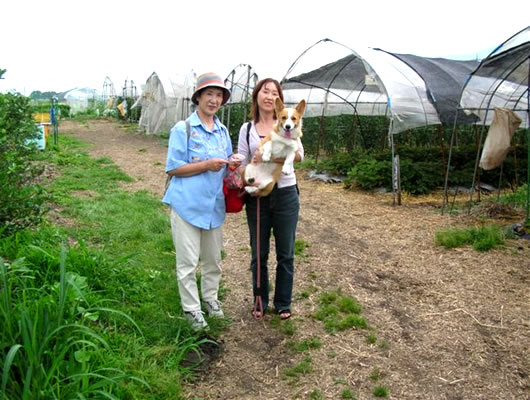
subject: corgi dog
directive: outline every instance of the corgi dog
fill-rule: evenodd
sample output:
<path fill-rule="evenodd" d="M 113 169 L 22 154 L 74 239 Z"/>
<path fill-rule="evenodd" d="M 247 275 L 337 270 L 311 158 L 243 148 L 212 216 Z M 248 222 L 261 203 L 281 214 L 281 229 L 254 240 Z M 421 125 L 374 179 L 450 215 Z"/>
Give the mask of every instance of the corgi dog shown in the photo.
<path fill-rule="evenodd" d="M 253 194 L 259 191 L 259 196 L 264 197 L 270 194 L 274 186 L 282 174 L 291 174 L 294 170 L 294 161 L 298 147 L 298 138 L 302 138 L 302 119 L 306 106 L 305 100 L 301 100 L 294 108 L 286 108 L 280 98 L 276 98 L 275 103 L 275 112 L 277 121 L 272 130 L 262 141 L 258 150 L 261 155 L 262 162 L 255 162 L 254 160 L 245 167 L 244 178 L 247 185 L 245 189 L 249 194 Z M 274 159 L 285 159 L 283 164 L 275 162 Z"/>

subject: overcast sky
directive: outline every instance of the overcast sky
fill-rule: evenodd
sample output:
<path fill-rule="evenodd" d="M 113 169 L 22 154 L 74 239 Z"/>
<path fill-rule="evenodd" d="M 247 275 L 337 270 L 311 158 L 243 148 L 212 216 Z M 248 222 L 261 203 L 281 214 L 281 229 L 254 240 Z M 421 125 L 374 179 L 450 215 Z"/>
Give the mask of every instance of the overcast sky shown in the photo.
<path fill-rule="evenodd" d="M 122 1 L 4 0 L 0 8 L 0 68 L 8 70 L 0 84 L 0 92 L 14 89 L 28 96 L 33 90 L 48 91 L 65 91 L 75 87 L 89 87 L 101 90 L 106 75 L 120 88 L 126 79 L 132 80 L 140 87 L 154 70 L 161 76 L 216 71 L 224 78 L 238 64 L 250 64 L 261 78 L 268 76 L 281 79 L 289 67 L 302 52 L 321 39 L 328 38 L 350 47 L 378 47 L 391 52 L 406 53 L 429 57 L 467 58 L 483 57 L 495 47 L 530 24 L 530 0 L 489 1 L 459 0 L 430 1 L 384 0 L 357 1 L 351 0 L 272 0 L 264 1 L 242 0 L 164 0 Z"/>

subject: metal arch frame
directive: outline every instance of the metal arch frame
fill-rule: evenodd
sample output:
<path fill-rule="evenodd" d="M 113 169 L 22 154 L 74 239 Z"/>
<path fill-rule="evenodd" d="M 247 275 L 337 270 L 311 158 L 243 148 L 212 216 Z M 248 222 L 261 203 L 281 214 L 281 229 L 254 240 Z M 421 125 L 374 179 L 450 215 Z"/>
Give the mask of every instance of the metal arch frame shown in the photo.
<path fill-rule="evenodd" d="M 481 126 L 474 171 L 469 203 L 470 208 L 472 199 L 478 167 L 479 157 L 482 146 L 483 133 L 486 125 L 488 113 L 491 109 L 491 103 L 500 86 L 505 82 L 510 75 L 526 62 L 528 62 L 529 70 L 527 80 L 527 86 L 517 100 L 512 111 L 527 111 L 527 122 L 529 125 L 527 128 L 527 145 L 528 149 L 527 174 L 527 197 L 526 224 L 530 223 L 530 53 L 527 57 L 515 60 L 510 64 L 510 68 L 506 68 L 494 82 L 488 87 L 488 94 L 484 95 L 479 108 L 474 108 L 458 107 L 456 112 L 451 136 L 449 153 L 444 185 L 444 190 L 442 208 L 441 212 L 442 216 L 448 203 L 448 182 L 453 145 L 457 122 L 458 112 L 465 110 L 471 110 L 486 111 Z M 502 56 L 505 52 L 494 54 L 507 43 L 520 34 L 530 28 L 530 26 L 513 35 L 498 46 L 485 58 L 483 59 L 477 67 L 469 76 L 464 85 L 460 94 L 460 101 L 461 103 L 463 93 L 471 80 L 486 63 Z M 519 109 L 515 108 L 524 96 L 526 92 L 527 98 L 527 109 Z M 519 48 L 522 44 L 506 50 L 506 52 Z M 482 107 L 487 98 L 487 103 L 485 108 Z M 489 91 L 494 87 L 493 91 Z"/>
<path fill-rule="evenodd" d="M 232 69 L 224 80 L 225 85 L 230 82 L 229 89 L 231 92 L 234 87 L 243 88 L 244 97 L 247 99 L 250 94 L 250 85 L 252 80 L 254 84 L 254 88 L 258 80 L 258 76 L 256 72 L 251 73 L 253 67 L 248 64 L 241 63 Z M 241 67 L 245 67 L 247 71 L 246 84 L 240 84 L 240 82 L 234 80 L 236 71 Z M 227 109 L 227 119 L 225 123 L 225 107 L 223 107 L 221 113 L 221 119 L 226 126 L 229 126 L 230 122 L 231 113 L 231 109 L 229 106 Z M 240 104 L 242 103 L 233 103 L 229 101 L 226 105 Z M 245 103 L 245 108 L 244 115 L 247 115 L 247 106 Z"/>
<path fill-rule="evenodd" d="M 395 151 L 393 136 L 392 131 L 393 121 L 391 109 L 391 101 L 386 87 L 377 73 L 367 62 L 367 61 L 351 48 L 343 44 L 327 38 L 318 41 L 309 47 L 299 55 L 297 59 L 292 63 L 282 79 L 281 83 L 283 84 L 287 77 L 305 54 L 319 44 L 329 42 L 343 47 L 349 51 L 363 63 L 367 71 L 374 71 L 378 87 L 386 97 L 386 106 L 385 117 L 389 120 L 388 133 L 389 142 L 391 149 L 392 165 L 394 165 Z M 357 117 L 362 136 L 363 129 L 361 124 L 357 107 L 358 101 L 354 104 L 334 92 L 328 87 L 326 88 L 297 81 L 292 81 L 312 87 L 318 88 L 326 92 L 323 109 L 320 119 L 321 123 L 319 140 L 317 154 L 317 158 L 319 153 L 323 130 L 322 125 L 322 120 L 328 104 L 326 100 L 329 93 L 332 93 L 339 98 L 343 100 L 347 104 L 351 106 L 354 111 L 354 118 Z M 396 203 L 396 188 L 394 183 L 397 182 L 395 169 L 393 166 L 392 171 L 393 205 Z M 401 205 L 401 197 L 400 188 L 397 188 L 397 203 Z M 332 78 L 331 83 L 335 80 L 339 74 L 348 64 L 347 64 Z M 366 87 L 364 84 L 357 98 L 358 99 Z M 389 108 L 391 117 L 388 118 L 388 114 Z"/>

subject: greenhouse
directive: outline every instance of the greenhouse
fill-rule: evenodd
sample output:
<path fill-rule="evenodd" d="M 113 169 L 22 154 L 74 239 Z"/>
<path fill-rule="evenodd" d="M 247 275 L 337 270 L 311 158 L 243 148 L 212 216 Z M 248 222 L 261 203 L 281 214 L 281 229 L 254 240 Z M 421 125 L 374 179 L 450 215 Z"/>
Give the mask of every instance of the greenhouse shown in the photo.
<path fill-rule="evenodd" d="M 75 113 L 86 111 L 94 101 L 100 97 L 100 93 L 97 89 L 87 88 L 75 88 L 70 90 L 64 94 L 64 99 L 70 107 L 70 114 L 77 114 Z"/>
<path fill-rule="evenodd" d="M 131 108 L 141 107 L 141 113 L 138 125 L 140 129 L 149 134 L 164 132 L 169 132 L 175 123 L 186 118 L 192 110 L 191 96 L 194 90 L 196 78 L 195 74 L 192 70 L 189 74 L 181 75 L 176 75 L 166 78 L 161 78 L 155 71 L 150 75 L 146 82 L 141 95 Z"/>
<path fill-rule="evenodd" d="M 502 164 L 513 144 L 512 140 L 520 139 L 521 144 L 526 133 L 527 154 L 527 221 L 530 215 L 530 88 L 530 25 L 501 44 L 473 70 L 461 93 L 458 111 L 477 118 L 477 125 L 481 126 L 479 144 L 475 165 L 475 173 L 472 179 L 470 201 L 479 175 L 479 156 L 482 151 L 482 160 L 490 153 L 495 152 L 499 153 L 496 165 L 487 166 L 481 161 L 480 167 L 484 169 L 491 169 L 500 165 L 502 179 Z M 451 168 L 451 153 L 450 151 L 444 190 L 444 207 L 447 200 L 447 184 Z M 455 131 L 451 137 L 451 151 L 454 144 Z M 486 125 L 490 127 L 484 143 L 485 129 Z"/>
<path fill-rule="evenodd" d="M 372 48 L 352 49 L 327 38 L 316 43 L 300 55 L 291 66 L 282 81 L 286 103 L 293 104 L 303 97 L 308 102 L 306 117 L 317 117 L 321 119 L 328 116 L 351 115 L 357 118 L 358 129 L 364 137 L 374 134 L 373 128 L 363 126 L 359 116 L 385 116 L 388 121 L 387 130 L 392 156 L 393 167 L 392 172 L 393 189 L 398 195 L 397 201 L 400 203 L 399 157 L 395 154 L 394 135 L 415 128 L 453 123 L 461 91 L 470 72 L 479 64 L 475 61 L 463 61 L 438 58 L 430 58 L 394 53 Z M 322 122 L 316 152 L 317 159 L 325 136 Z M 462 115 L 459 119 L 461 124 L 476 120 L 474 116 Z M 351 131 L 355 130 L 353 121 Z"/>

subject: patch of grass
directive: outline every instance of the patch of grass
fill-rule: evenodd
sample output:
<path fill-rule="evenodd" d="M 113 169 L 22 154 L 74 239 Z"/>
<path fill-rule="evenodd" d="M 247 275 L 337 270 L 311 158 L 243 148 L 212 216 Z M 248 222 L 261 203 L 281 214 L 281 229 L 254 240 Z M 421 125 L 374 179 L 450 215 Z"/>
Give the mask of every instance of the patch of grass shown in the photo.
<path fill-rule="evenodd" d="M 311 295 L 312 294 L 316 293 L 318 290 L 315 286 L 310 286 L 300 291 L 302 292 L 297 293 L 295 297 L 299 300 L 304 299 L 308 299 Z"/>
<path fill-rule="evenodd" d="M 374 368 L 371 373 L 370 375 L 370 379 L 372 379 L 374 381 L 378 381 L 381 377 L 381 372 L 379 368 Z"/>
<path fill-rule="evenodd" d="M 341 290 L 334 290 L 321 295 L 319 299 L 319 307 L 312 317 L 323 322 L 325 330 L 330 333 L 351 328 L 369 328 L 364 318 L 361 314 L 362 308 L 354 298 L 342 295 Z"/>
<path fill-rule="evenodd" d="M 280 316 L 278 315 L 274 315 L 271 319 L 271 325 L 275 328 L 277 329 L 284 334 L 289 336 L 293 336 L 296 332 L 296 327 L 294 323 L 292 318 L 291 318 L 287 320 L 281 320 Z"/>
<path fill-rule="evenodd" d="M 341 384 L 345 385 L 346 383 L 346 381 L 344 377 L 336 377 L 333 379 L 335 384 Z"/>
<path fill-rule="evenodd" d="M 468 245 L 472 245 L 474 249 L 481 252 L 490 250 L 504 245 L 504 235 L 502 231 L 498 226 L 492 225 L 488 226 L 482 226 L 478 228 L 472 227 L 473 228 L 459 229 L 445 230 L 437 232 L 435 236 L 435 243 L 446 248 L 454 248 Z"/>
<path fill-rule="evenodd" d="M 374 344 L 377 342 L 377 337 L 375 333 L 371 332 L 366 337 L 368 343 L 373 345 Z"/>
<path fill-rule="evenodd" d="M 314 349 L 318 349 L 321 347 L 321 343 L 320 339 L 316 337 L 311 337 L 313 338 L 307 338 L 300 341 L 292 340 L 291 340 L 287 343 L 289 348 L 294 351 L 297 352 L 305 352 Z"/>
<path fill-rule="evenodd" d="M 113 162 L 110 158 L 103 156 L 105 157 L 100 157 L 94 160 L 95 162 L 99 164 L 106 165 L 113 164 Z"/>
<path fill-rule="evenodd" d="M 310 247 L 309 243 L 303 240 L 296 239 L 295 242 L 295 256 L 302 258 L 308 257 L 308 256 L 305 252 L 306 249 Z"/>
<path fill-rule="evenodd" d="M 344 389 L 341 395 L 341 398 L 344 399 L 356 399 L 354 392 L 350 389 Z"/>
<path fill-rule="evenodd" d="M 292 378 L 298 380 L 300 376 L 312 373 L 313 369 L 312 368 L 312 358 L 309 356 L 305 356 L 303 360 L 291 367 L 284 369 L 283 374 L 285 377 Z"/>
<path fill-rule="evenodd" d="M 322 394 L 319 390 L 315 389 L 309 395 L 309 399 L 314 400 L 319 400 L 323 399 L 323 395 Z"/>
<path fill-rule="evenodd" d="M 383 386 L 376 386 L 373 391 L 373 395 L 377 397 L 387 397 L 389 393 L 389 389 L 387 387 Z"/>
<path fill-rule="evenodd" d="M 517 207 L 522 209 L 526 209 L 527 201 L 528 185 L 524 184 L 517 188 L 516 192 L 514 193 L 502 195 L 499 200 L 502 204 L 511 204 Z"/>

